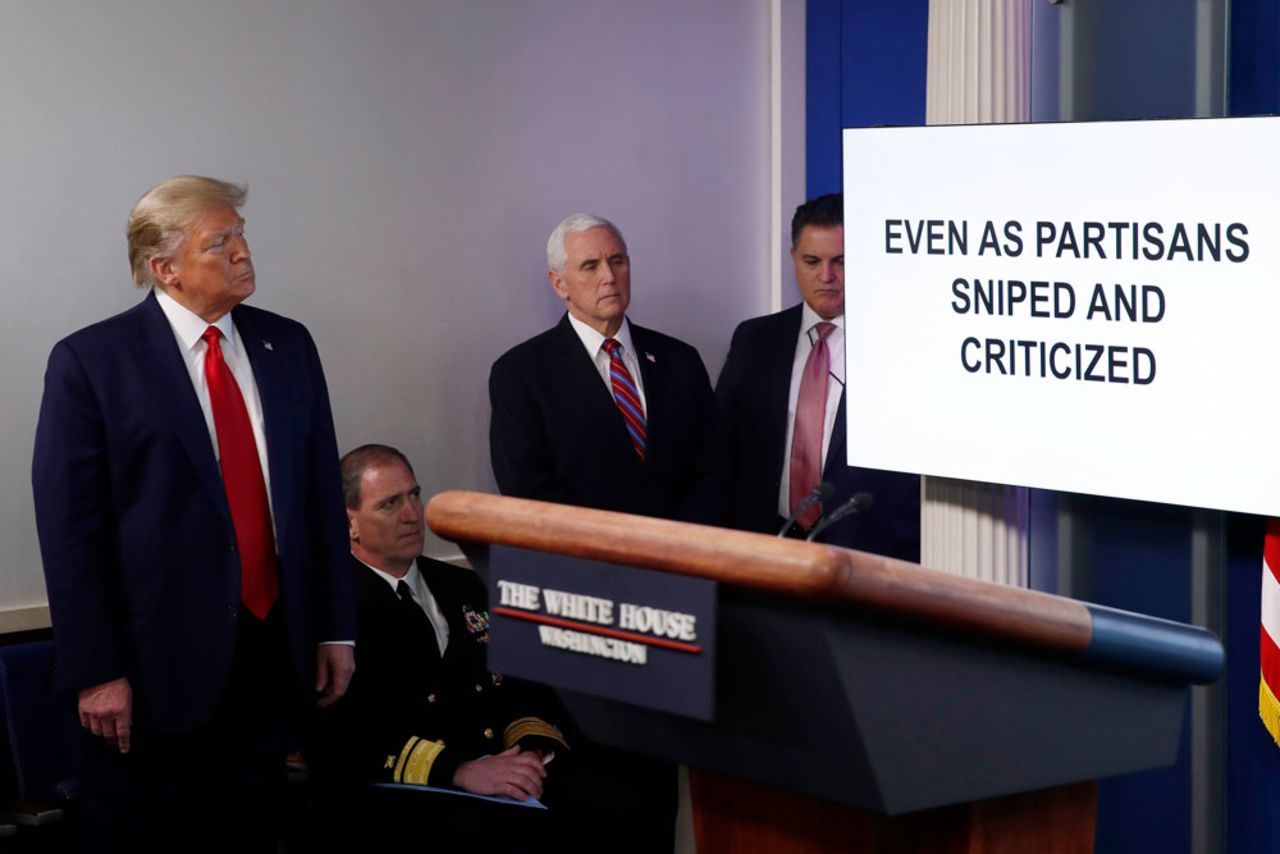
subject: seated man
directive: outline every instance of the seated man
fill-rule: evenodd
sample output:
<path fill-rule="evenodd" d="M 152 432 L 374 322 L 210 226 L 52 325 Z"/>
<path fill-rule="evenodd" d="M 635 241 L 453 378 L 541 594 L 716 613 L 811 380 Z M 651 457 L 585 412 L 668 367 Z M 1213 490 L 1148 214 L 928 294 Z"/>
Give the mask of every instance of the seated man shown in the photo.
<path fill-rule="evenodd" d="M 452 828 L 475 851 L 474 813 L 479 803 L 441 795 L 444 803 L 393 790 L 372 790 L 362 784 L 374 782 L 451 787 L 482 795 L 501 795 L 520 800 L 541 796 L 551 758 L 568 750 L 560 729 L 529 712 L 532 686 L 521 686 L 486 670 L 488 619 L 485 588 L 473 572 L 420 556 L 424 542 L 423 506 L 413 469 L 399 450 L 383 445 L 365 445 L 350 452 L 340 461 L 352 552 L 351 568 L 357 608 L 356 675 L 344 699 L 318 713 L 308 757 L 323 803 L 322 831 L 328 844 L 342 837 L 335 825 L 341 815 L 354 813 L 363 844 L 371 834 L 441 844 Z M 496 825 L 528 826 L 532 810 L 484 804 L 483 809 L 520 813 Z M 492 828 L 487 827 L 481 841 L 493 843 Z"/>

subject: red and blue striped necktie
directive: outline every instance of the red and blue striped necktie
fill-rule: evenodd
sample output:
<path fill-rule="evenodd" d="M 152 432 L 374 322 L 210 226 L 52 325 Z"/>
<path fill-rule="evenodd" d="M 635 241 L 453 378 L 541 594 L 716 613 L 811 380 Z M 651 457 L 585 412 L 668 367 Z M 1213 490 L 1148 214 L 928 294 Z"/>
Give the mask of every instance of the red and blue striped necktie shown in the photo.
<path fill-rule="evenodd" d="M 626 426 L 636 453 L 642 462 L 645 458 L 645 452 L 647 436 L 647 423 L 637 387 L 622 358 L 622 346 L 616 339 L 610 338 L 604 341 L 602 346 L 610 357 L 610 377 L 613 396 Z"/>

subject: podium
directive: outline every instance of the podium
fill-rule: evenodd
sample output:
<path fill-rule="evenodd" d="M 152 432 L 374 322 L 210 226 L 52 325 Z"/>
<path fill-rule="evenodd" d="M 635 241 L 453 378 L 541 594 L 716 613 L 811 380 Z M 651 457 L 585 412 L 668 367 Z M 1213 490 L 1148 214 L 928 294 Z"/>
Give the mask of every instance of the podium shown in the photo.
<path fill-rule="evenodd" d="M 620 567 L 714 580 L 718 600 L 714 713 L 707 721 L 571 690 L 559 693 L 580 728 L 593 740 L 689 765 L 698 852 L 805 851 L 1092 852 L 1097 778 L 1175 763 L 1190 684 L 1212 682 L 1222 670 L 1223 650 L 1216 636 L 1196 627 L 928 570 L 916 564 L 830 546 L 617 513 L 454 490 L 431 498 L 426 519 L 434 532 L 461 545 L 479 574 L 488 576 L 490 546 L 597 562 L 596 573 Z"/>

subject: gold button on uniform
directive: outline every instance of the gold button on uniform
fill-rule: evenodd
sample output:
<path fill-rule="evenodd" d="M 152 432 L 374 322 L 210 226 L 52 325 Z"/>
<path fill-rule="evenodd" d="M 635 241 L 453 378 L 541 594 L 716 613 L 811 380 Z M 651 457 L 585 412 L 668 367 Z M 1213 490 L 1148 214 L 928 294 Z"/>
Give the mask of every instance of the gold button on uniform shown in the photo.
<path fill-rule="evenodd" d="M 483 734 L 485 739 L 492 739 L 494 736 L 494 731 L 490 728 L 485 728 Z"/>
<path fill-rule="evenodd" d="M 482 684 L 477 683 L 475 686 L 475 691 L 478 693 L 482 693 L 484 689 Z"/>
<path fill-rule="evenodd" d="M 436 694 L 432 693 L 427 696 L 427 703 L 430 705 L 434 705 L 437 701 Z"/>

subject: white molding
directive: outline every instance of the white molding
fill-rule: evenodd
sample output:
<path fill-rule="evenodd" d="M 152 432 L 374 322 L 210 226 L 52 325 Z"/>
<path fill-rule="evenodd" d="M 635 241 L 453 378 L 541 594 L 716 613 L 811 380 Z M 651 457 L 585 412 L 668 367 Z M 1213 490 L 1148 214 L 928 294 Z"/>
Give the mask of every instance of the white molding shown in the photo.
<path fill-rule="evenodd" d="M 1031 16 L 1029 0 L 932 0 L 929 10 L 926 87 L 926 124 L 1026 122 L 1030 117 L 1030 72 Z"/>
<path fill-rule="evenodd" d="M 0 634 L 7 634 L 28 631 L 46 629 L 51 627 L 50 609 L 47 605 L 26 606 L 0 609 Z"/>
<path fill-rule="evenodd" d="M 792 267 L 789 256 L 789 228 L 792 211 L 807 198 L 806 175 L 806 4 L 792 0 L 769 0 L 768 62 L 770 82 L 768 132 L 769 141 L 768 256 L 767 287 L 768 311 L 779 311 L 792 293 Z"/>
<path fill-rule="evenodd" d="M 1031 13 L 1029 0 L 931 0 L 929 9 L 926 88 L 926 124 L 1026 122 L 1031 118 L 1030 79 Z M 926 567 L 1013 586 L 1027 587 L 1029 582 L 1027 536 L 1030 492 L 1024 488 L 923 476 L 921 492 L 921 562 Z"/>
<path fill-rule="evenodd" d="M 782 258 L 783 158 L 783 63 L 782 0 L 769 0 L 769 61 L 770 65 L 769 148 L 770 172 L 768 212 L 769 216 L 768 234 L 769 246 L 769 261 L 768 265 L 770 312 L 777 312 L 781 307 L 782 279 Z"/>

